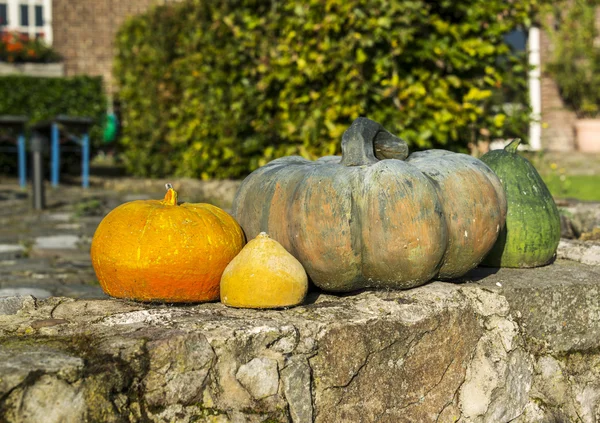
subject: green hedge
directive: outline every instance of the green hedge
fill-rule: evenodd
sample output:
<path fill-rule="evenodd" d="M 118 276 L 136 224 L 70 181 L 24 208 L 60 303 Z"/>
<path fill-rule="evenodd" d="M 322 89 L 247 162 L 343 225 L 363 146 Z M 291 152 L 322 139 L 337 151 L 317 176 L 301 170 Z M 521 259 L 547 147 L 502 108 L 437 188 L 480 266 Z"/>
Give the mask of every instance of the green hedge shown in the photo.
<path fill-rule="evenodd" d="M 102 139 L 102 125 L 106 111 L 106 101 L 101 77 L 80 76 L 67 78 L 51 78 L 20 76 L 0 76 L 0 115 L 25 115 L 29 117 L 31 123 L 47 120 L 59 114 L 64 114 L 74 116 L 88 116 L 94 118 L 97 123 L 90 129 L 90 139 L 93 147 L 98 147 Z M 16 155 L 3 155 L 0 159 L 0 173 L 13 173 L 16 168 Z M 66 155 L 62 160 L 65 165 L 72 159 Z"/>
<path fill-rule="evenodd" d="M 27 115 L 32 123 L 49 119 L 59 114 L 65 114 L 73 116 L 88 116 L 96 119 L 98 123 L 93 129 L 95 136 L 91 138 L 95 141 L 101 139 L 98 135 L 106 110 L 106 102 L 101 77 L 80 76 L 67 78 L 51 78 L 20 76 L 1 76 L 0 81 L 0 114 L 17 115 Z"/>
<path fill-rule="evenodd" d="M 310 158 L 339 152 L 341 133 L 357 116 L 368 116 L 406 139 L 413 149 L 442 146 L 463 151 L 469 142 L 517 135 L 524 137 L 528 120 L 526 67 L 522 58 L 507 58 L 508 48 L 502 36 L 517 26 L 530 24 L 529 19 L 535 12 L 536 0 L 511 1 L 495 0 L 426 1 L 418 0 L 322 0 L 275 2 L 252 0 L 226 0 L 218 2 L 188 0 L 178 4 L 158 7 L 146 14 L 129 20 L 118 33 L 115 72 L 120 88 L 123 117 L 123 140 L 125 156 L 131 170 L 141 175 L 161 176 L 169 174 L 207 178 L 240 177 L 277 156 L 299 154 Z M 519 105 L 506 105 L 507 97 Z"/>

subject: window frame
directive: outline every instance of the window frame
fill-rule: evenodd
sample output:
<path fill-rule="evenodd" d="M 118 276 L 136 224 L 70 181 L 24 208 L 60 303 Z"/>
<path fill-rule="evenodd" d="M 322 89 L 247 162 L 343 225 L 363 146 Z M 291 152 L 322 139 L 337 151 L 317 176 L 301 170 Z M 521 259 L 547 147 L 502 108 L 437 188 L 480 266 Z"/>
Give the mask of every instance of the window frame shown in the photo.
<path fill-rule="evenodd" d="M 47 44 L 51 45 L 53 40 L 52 25 L 52 0 L 0 0 L 0 3 L 5 4 L 7 9 L 7 20 L 6 24 L 2 26 L 2 30 L 13 31 L 26 34 L 31 38 L 35 38 L 41 35 Z M 36 26 L 36 6 L 42 6 L 42 17 L 43 21 L 41 26 Z M 27 14 L 28 25 L 21 25 L 21 6 L 27 6 Z"/>

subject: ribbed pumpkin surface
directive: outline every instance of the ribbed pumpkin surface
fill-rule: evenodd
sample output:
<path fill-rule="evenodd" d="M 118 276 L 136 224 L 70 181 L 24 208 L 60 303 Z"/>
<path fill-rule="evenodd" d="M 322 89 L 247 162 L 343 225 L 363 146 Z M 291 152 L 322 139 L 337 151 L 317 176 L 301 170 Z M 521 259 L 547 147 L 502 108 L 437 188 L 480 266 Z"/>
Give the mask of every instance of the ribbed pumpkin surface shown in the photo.
<path fill-rule="evenodd" d="M 399 158 L 378 160 L 374 153 L 374 145 L 383 138 L 401 145 L 402 141 L 394 137 L 373 121 L 361 117 L 345 132 L 342 143 L 343 157 L 331 156 L 312 161 L 297 157 L 288 157 L 275 160 L 254 172 L 245 179 L 234 200 L 233 213 L 249 239 L 261 232 L 267 232 L 302 263 L 312 281 L 321 288 L 333 291 L 349 291 L 367 287 L 408 288 L 420 285 L 435 277 L 450 278 L 459 276 L 476 266 L 494 244 L 499 230 L 504 224 L 506 204 L 500 181 L 486 165 L 470 156 L 438 151 L 403 161 L 407 149 L 401 148 Z M 389 149 L 377 148 L 386 151 L 385 157 L 396 157 Z"/>
<path fill-rule="evenodd" d="M 111 296 L 143 301 L 196 302 L 215 300 L 219 298 L 219 284 L 223 270 L 244 246 L 244 236 L 240 227 L 232 217 L 222 210 L 209 204 L 177 204 L 176 194 L 171 188 L 163 200 L 143 200 L 126 203 L 114 209 L 102 220 L 95 233 L 91 248 L 92 263 L 99 281 L 104 291 Z"/>

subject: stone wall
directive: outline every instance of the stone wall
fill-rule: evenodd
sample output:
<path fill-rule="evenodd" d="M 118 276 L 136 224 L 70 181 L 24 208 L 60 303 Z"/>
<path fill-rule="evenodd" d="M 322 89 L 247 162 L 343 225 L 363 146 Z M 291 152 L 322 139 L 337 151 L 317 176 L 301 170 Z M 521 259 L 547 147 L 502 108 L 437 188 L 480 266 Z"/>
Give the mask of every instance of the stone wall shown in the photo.
<path fill-rule="evenodd" d="M 115 53 L 114 48 L 114 37 L 121 24 L 129 17 L 136 14 L 142 13 L 155 4 L 163 4 L 174 0 L 104 0 L 100 1 L 80 0 L 53 0 L 53 46 L 64 58 L 66 76 L 83 74 L 98 76 L 103 76 L 108 90 L 114 90 L 112 83 L 112 64 Z"/>
<path fill-rule="evenodd" d="M 539 269 L 477 269 L 457 284 L 437 282 L 407 291 L 370 291 L 342 297 L 313 292 L 306 305 L 286 310 L 236 310 L 217 303 L 183 306 L 143 304 L 116 300 L 76 300 L 56 297 L 41 301 L 27 296 L 0 300 L 0 421 L 13 422 L 147 421 L 152 422 L 345 422 L 486 422 L 495 423 L 572 422 L 594 423 L 600 416 L 600 341 L 600 266 L 561 260 Z"/>
<path fill-rule="evenodd" d="M 64 76 L 64 63 L 27 63 L 11 64 L 3 62 L 0 62 L 0 75 L 20 75 L 38 77 L 60 77 Z"/>

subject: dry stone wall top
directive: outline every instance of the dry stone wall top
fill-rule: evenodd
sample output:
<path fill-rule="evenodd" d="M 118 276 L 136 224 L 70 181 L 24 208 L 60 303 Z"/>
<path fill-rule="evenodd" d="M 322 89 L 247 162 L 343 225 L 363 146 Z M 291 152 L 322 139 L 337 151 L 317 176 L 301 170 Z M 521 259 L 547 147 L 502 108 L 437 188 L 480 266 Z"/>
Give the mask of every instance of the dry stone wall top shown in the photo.
<path fill-rule="evenodd" d="M 54 422 L 86 421 L 213 422 L 515 422 L 572 421 L 594 422 L 600 412 L 600 336 L 600 310 L 597 299 L 600 267 L 562 260 L 537 270 L 478 269 L 458 284 L 437 282 L 407 291 L 368 291 L 352 295 L 338 296 L 313 293 L 306 305 L 286 310 L 235 310 L 216 303 L 182 306 L 137 303 L 113 300 L 79 300 L 55 297 L 41 300 L 30 297 L 2 301 L 0 308 L 0 421 L 15 422 L 37 421 Z"/>

